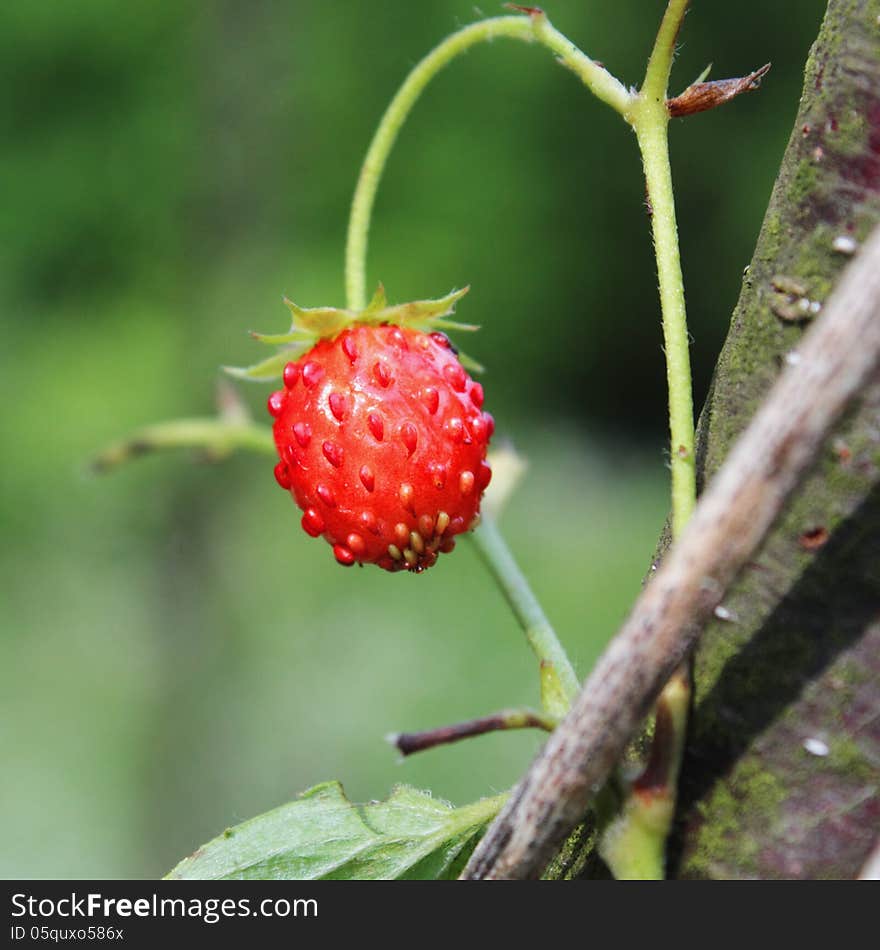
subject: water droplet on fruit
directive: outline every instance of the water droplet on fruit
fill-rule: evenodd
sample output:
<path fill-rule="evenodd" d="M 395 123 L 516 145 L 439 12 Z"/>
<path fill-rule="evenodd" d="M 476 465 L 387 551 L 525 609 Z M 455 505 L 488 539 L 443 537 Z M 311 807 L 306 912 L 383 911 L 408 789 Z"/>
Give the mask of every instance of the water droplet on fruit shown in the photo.
<path fill-rule="evenodd" d="M 293 429 L 294 437 L 301 448 L 307 448 L 312 437 L 312 431 L 308 422 L 300 421 L 294 424 Z"/>
<path fill-rule="evenodd" d="M 437 331 L 430 333 L 430 338 L 436 343 L 444 348 L 449 349 L 452 347 L 448 338 L 444 333 Z"/>
<path fill-rule="evenodd" d="M 345 546 L 337 544 L 333 548 L 333 552 L 336 559 L 342 566 L 350 566 L 355 562 L 355 554 Z"/>
<path fill-rule="evenodd" d="M 399 490 L 399 498 L 403 506 L 414 514 L 414 489 L 412 485 L 407 483 L 402 483 Z"/>
<path fill-rule="evenodd" d="M 316 386 L 324 376 L 324 369 L 317 363 L 310 361 L 305 363 L 302 369 L 302 376 L 304 384 L 311 389 Z"/>
<path fill-rule="evenodd" d="M 363 554 L 366 547 L 364 539 L 358 533 L 350 533 L 346 540 L 346 544 L 349 549 L 357 555 Z"/>
<path fill-rule="evenodd" d="M 313 508 L 308 508 L 304 513 L 301 521 L 303 529 L 312 537 L 318 537 L 325 530 L 325 524 L 323 519 L 319 513 Z"/>
<path fill-rule="evenodd" d="M 328 398 L 329 407 L 334 417 L 341 422 L 346 414 L 347 402 L 343 394 L 336 392 L 331 392 Z"/>
<path fill-rule="evenodd" d="M 437 411 L 439 407 L 439 393 L 437 389 L 433 387 L 426 387 L 422 393 L 422 399 L 430 414 L 434 415 Z"/>
<path fill-rule="evenodd" d="M 344 460 L 344 449 L 338 444 L 329 440 L 322 443 L 322 450 L 325 457 L 330 464 L 336 468 L 340 467 Z"/>
<path fill-rule="evenodd" d="M 294 362 L 289 362 L 284 366 L 283 379 L 286 388 L 291 389 L 295 386 L 300 376 L 300 368 L 298 364 Z"/>
<path fill-rule="evenodd" d="M 281 391 L 276 391 L 269 396 L 267 402 L 267 407 L 269 414 L 276 418 L 280 415 L 283 409 L 285 394 Z"/>
<path fill-rule="evenodd" d="M 393 377 L 385 363 L 381 361 L 377 361 L 373 367 L 373 375 L 378 385 L 384 388 L 388 388 L 393 381 Z"/>
<path fill-rule="evenodd" d="M 495 421 L 493 416 L 489 413 L 484 412 L 482 416 L 486 424 L 487 440 L 491 438 L 495 431 Z"/>
<path fill-rule="evenodd" d="M 444 424 L 444 429 L 450 438 L 455 442 L 463 442 L 465 435 L 464 424 L 460 418 L 454 417 L 447 420 Z"/>
<path fill-rule="evenodd" d="M 484 399 L 484 391 L 482 385 L 476 381 L 472 386 L 470 392 L 471 399 L 473 403 L 478 409 L 483 407 Z"/>
<path fill-rule="evenodd" d="M 280 460 L 274 467 L 274 474 L 277 482 L 282 489 L 289 490 L 291 486 L 291 482 L 290 473 L 287 464 Z"/>
<path fill-rule="evenodd" d="M 492 470 L 488 462 L 482 461 L 477 472 L 477 484 L 480 491 L 484 491 L 491 481 L 492 475 Z"/>
<path fill-rule="evenodd" d="M 467 383 L 467 374 L 461 365 L 457 362 L 447 363 L 443 368 L 443 372 L 444 376 L 450 385 L 455 391 L 460 393 L 465 390 Z"/>
<path fill-rule="evenodd" d="M 343 337 L 342 344 L 343 351 L 351 363 L 354 364 L 358 357 L 358 352 L 353 339 L 350 333 L 348 333 Z"/>
<path fill-rule="evenodd" d="M 400 328 L 395 326 L 390 329 L 388 335 L 388 342 L 401 350 L 408 351 L 409 348 L 405 337 Z"/>
<path fill-rule="evenodd" d="M 375 479 L 374 474 L 370 466 L 365 464 L 360 468 L 359 475 L 361 481 L 364 487 L 368 492 L 373 492 L 375 485 Z"/>
<path fill-rule="evenodd" d="M 470 427 L 473 438 L 479 442 L 483 442 L 487 440 L 487 423 L 481 414 L 470 420 Z"/>
<path fill-rule="evenodd" d="M 365 530 L 375 535 L 380 533 L 377 520 L 374 514 L 370 511 L 364 510 L 359 517 L 359 523 Z"/>
<path fill-rule="evenodd" d="M 381 442 L 384 437 L 384 422 L 381 416 L 378 413 L 372 412 L 368 416 L 368 425 L 371 432 L 375 439 Z"/>
<path fill-rule="evenodd" d="M 400 435 L 410 457 L 414 453 L 418 442 L 418 433 L 414 424 L 410 422 L 404 422 L 400 428 Z"/>
<path fill-rule="evenodd" d="M 433 461 L 427 466 L 427 470 L 432 483 L 436 489 L 441 490 L 445 487 L 447 476 L 447 469 L 445 465 L 440 462 Z"/>
<path fill-rule="evenodd" d="M 462 494 L 468 494 L 474 489 L 475 479 L 474 473 L 468 470 L 466 470 L 461 473 L 459 480 L 459 487 Z"/>
<path fill-rule="evenodd" d="M 330 488 L 322 483 L 319 483 L 316 487 L 315 492 L 319 499 L 328 507 L 336 507 L 336 501 L 335 496 Z"/>

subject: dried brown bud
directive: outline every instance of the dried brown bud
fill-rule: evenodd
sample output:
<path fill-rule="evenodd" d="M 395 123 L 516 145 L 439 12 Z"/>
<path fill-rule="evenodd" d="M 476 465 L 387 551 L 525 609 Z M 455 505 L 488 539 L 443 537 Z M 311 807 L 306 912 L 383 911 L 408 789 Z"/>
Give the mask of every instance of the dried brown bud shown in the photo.
<path fill-rule="evenodd" d="M 749 75 L 741 78 L 695 83 L 678 96 L 667 101 L 667 109 L 671 117 L 683 117 L 715 108 L 744 93 L 757 89 L 772 65 L 768 63 Z"/>

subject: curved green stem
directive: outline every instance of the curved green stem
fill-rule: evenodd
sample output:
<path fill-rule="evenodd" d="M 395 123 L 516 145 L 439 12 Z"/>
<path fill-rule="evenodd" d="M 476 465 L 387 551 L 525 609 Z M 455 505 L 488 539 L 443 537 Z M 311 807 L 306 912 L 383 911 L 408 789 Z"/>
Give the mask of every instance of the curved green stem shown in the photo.
<path fill-rule="evenodd" d="M 529 15 L 505 16 L 478 21 L 449 36 L 415 66 L 388 106 L 373 137 L 362 165 L 351 208 L 347 235 L 345 276 L 347 308 L 361 311 L 366 305 L 366 258 L 371 215 L 379 182 L 389 155 L 400 129 L 423 90 L 435 75 L 452 60 L 475 45 L 501 37 L 540 43 L 556 54 L 562 63 L 576 73 L 596 96 L 623 114 L 630 104 L 630 93 L 606 70 L 587 56 L 555 29 L 542 12 Z"/>
<path fill-rule="evenodd" d="M 560 719 L 567 711 L 579 688 L 578 679 L 563 647 L 521 570 L 514 559 L 493 518 L 484 515 L 481 525 L 472 536 L 473 542 L 489 570 L 496 580 L 511 608 L 521 625 L 531 649 L 541 665 L 541 698 L 544 711 Z"/>
<path fill-rule="evenodd" d="M 648 65 L 643 84 L 626 117 L 635 130 L 642 159 L 652 217 L 652 230 L 658 273 L 667 374 L 670 428 L 671 496 L 671 526 L 673 539 L 679 537 L 696 506 L 695 432 L 688 332 L 668 144 L 667 88 L 677 37 L 690 0 L 669 0 Z M 650 761 L 641 777 L 630 786 L 619 814 L 603 829 L 600 850 L 617 879 L 662 879 L 665 875 L 665 845 L 674 819 L 679 771 L 684 749 L 691 689 L 689 666 L 684 663 L 665 687 L 657 701 Z"/>

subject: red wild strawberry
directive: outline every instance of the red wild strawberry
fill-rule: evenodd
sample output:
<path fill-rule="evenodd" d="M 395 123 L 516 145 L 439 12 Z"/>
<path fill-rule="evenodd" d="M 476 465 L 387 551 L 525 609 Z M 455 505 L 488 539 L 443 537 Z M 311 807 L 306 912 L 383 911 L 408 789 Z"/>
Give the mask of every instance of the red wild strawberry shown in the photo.
<path fill-rule="evenodd" d="M 276 481 L 291 494 L 303 512 L 302 527 L 312 537 L 322 536 L 330 543 L 337 561 L 344 565 L 374 563 L 387 570 L 424 571 L 455 546 L 455 536 L 476 526 L 482 494 L 492 477 L 485 453 L 494 428 L 492 416 L 482 411 L 483 387 L 471 379 L 443 332 L 427 332 L 440 321 L 435 318 L 422 323 L 423 329 L 391 323 L 373 324 L 356 319 L 331 337 L 323 338 L 297 360 L 286 363 L 283 371 L 284 389 L 273 393 L 268 400 L 280 462 L 275 466 Z M 381 308 L 374 303 L 364 314 L 394 315 L 403 308 Z"/>

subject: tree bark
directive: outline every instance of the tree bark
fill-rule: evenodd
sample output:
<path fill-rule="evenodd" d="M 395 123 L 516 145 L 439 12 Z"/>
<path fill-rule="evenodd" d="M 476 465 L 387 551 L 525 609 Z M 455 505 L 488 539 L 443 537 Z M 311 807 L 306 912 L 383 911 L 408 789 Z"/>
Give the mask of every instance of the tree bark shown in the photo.
<path fill-rule="evenodd" d="M 696 651 L 694 715 L 682 775 L 678 826 L 672 849 L 671 873 L 686 877 L 849 878 L 858 876 L 880 833 L 880 386 L 875 384 L 843 422 L 754 559 L 730 591 Z M 821 31 L 808 60 L 800 108 L 698 428 L 698 467 L 701 484 L 711 479 L 797 346 L 811 315 L 818 311 L 850 255 L 880 220 L 880 0 L 830 0 Z"/>
<path fill-rule="evenodd" d="M 638 600 L 633 611 L 474 853 L 464 878 L 535 877 L 575 825 L 665 680 L 702 630 L 696 661 L 695 713 L 683 771 L 678 827 L 670 848 L 672 874 L 708 877 L 852 877 L 873 875 L 880 781 L 880 396 L 880 227 L 831 299 L 827 314 L 799 347 L 806 323 L 820 310 L 843 266 L 880 217 L 880 0 L 830 0 L 822 30 L 809 59 L 800 111 L 699 426 L 698 456 L 701 481 L 709 483 L 691 521 Z"/>

